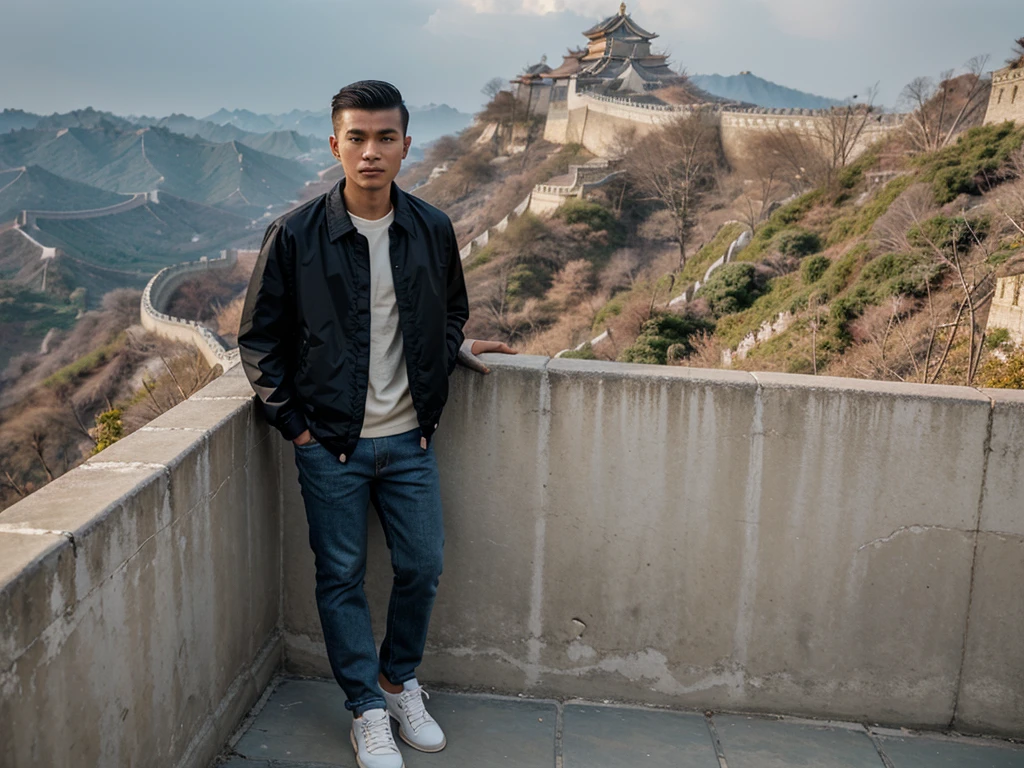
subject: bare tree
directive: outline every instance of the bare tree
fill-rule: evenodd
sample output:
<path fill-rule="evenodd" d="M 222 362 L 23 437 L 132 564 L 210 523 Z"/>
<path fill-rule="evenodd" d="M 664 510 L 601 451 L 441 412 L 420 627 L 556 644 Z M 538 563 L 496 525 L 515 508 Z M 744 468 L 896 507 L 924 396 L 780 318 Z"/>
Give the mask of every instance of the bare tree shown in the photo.
<path fill-rule="evenodd" d="M 931 152 L 949 145 L 958 133 L 976 123 L 983 115 L 990 83 L 983 77 L 989 56 L 977 56 L 966 63 L 964 75 L 956 76 L 952 69 L 941 73 L 938 83 L 927 77 L 918 77 L 904 88 L 901 97 L 909 112 L 904 130 L 912 149 L 918 152 Z"/>
<path fill-rule="evenodd" d="M 1016 69 L 1024 67 L 1024 37 L 1016 39 L 1012 52 L 1012 57 L 1006 62 L 1011 68 Z"/>
<path fill-rule="evenodd" d="M 748 179 L 743 192 L 739 199 L 740 217 L 754 235 L 760 224 L 766 217 L 772 205 L 782 197 L 781 192 L 786 171 L 787 164 L 773 143 L 769 135 L 759 135 L 752 141 L 750 172 L 752 178 Z"/>
<path fill-rule="evenodd" d="M 980 362 L 984 338 L 984 329 L 979 323 L 979 312 L 992 297 L 994 292 L 993 268 L 987 262 L 988 251 L 986 243 L 974 224 L 967 217 L 965 211 L 955 222 L 946 242 L 939 242 L 930 234 L 928 226 L 918 226 L 919 238 L 931 257 L 952 272 L 962 296 L 953 322 L 940 327 L 948 327 L 949 331 L 943 351 L 937 362 L 937 366 L 929 381 L 935 382 L 946 362 L 966 313 L 969 335 L 969 353 L 965 384 L 971 386 Z M 972 259 L 970 251 L 976 249 L 982 253 Z"/>
<path fill-rule="evenodd" d="M 504 88 L 506 81 L 500 77 L 494 77 L 487 81 L 481 90 L 481 93 L 487 97 L 489 101 L 493 101 Z"/>
<path fill-rule="evenodd" d="M 686 261 L 686 250 L 690 233 L 695 224 L 699 205 L 714 185 L 716 167 L 721 163 L 721 146 L 718 126 L 710 114 L 702 111 L 695 111 L 636 141 L 625 162 L 626 174 L 643 199 L 657 201 L 670 213 L 673 224 L 673 240 L 678 244 L 679 252 L 678 268 L 682 269 Z"/>

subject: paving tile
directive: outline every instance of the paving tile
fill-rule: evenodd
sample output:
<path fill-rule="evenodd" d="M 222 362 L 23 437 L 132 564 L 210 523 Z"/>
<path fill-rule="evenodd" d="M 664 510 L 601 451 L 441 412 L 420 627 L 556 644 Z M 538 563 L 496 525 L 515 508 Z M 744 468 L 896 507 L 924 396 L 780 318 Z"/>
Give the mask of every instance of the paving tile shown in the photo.
<path fill-rule="evenodd" d="M 445 731 L 449 744 L 442 753 L 432 755 L 418 752 L 403 744 L 402 751 L 407 768 L 476 768 L 498 766 L 513 768 L 553 768 L 555 761 L 556 706 L 549 702 L 456 695 L 433 693 L 427 707 Z"/>
<path fill-rule="evenodd" d="M 960 742 L 923 736 L 905 738 L 901 737 L 879 736 L 878 740 L 883 751 L 896 768 L 1024 768 L 1024 748 L 1001 744 L 985 745 L 974 742 Z"/>
<path fill-rule="evenodd" d="M 719 763 L 703 716 L 660 711 L 590 705 L 566 705 L 563 714 L 563 768 L 633 768 L 640 765 L 646 768 L 718 768 Z"/>
<path fill-rule="evenodd" d="M 349 738 L 351 716 L 344 706 L 344 695 L 334 682 L 308 680 L 285 680 L 279 685 L 253 723 L 235 747 L 235 751 L 244 757 L 254 759 L 322 763 L 350 768 L 357 768 Z"/>
<path fill-rule="evenodd" d="M 443 765 L 457 768 L 462 766 L 499 765 L 514 768 L 550 768 L 554 765 L 556 709 L 553 703 L 434 693 L 428 703 L 429 710 L 446 732 L 449 744 L 443 752 Z M 279 685 L 253 723 L 234 748 L 238 754 L 251 760 L 325 764 L 352 768 L 356 765 L 349 739 L 351 716 L 344 708 L 344 695 L 333 681 L 285 680 Z M 420 753 L 400 743 L 407 768 L 437 768 L 439 756 Z"/>
<path fill-rule="evenodd" d="M 715 716 L 714 722 L 729 768 L 884 768 L 884 764 L 866 733 L 838 727 L 812 725 L 760 718 L 737 716 Z"/>

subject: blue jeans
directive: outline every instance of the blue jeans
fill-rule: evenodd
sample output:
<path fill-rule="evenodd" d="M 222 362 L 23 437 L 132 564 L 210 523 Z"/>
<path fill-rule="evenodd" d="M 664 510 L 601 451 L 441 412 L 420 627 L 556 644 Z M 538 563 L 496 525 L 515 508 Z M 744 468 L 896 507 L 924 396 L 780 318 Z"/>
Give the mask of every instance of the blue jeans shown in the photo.
<path fill-rule="evenodd" d="M 309 528 L 309 540 L 316 562 L 316 598 L 331 669 L 347 697 L 345 706 L 357 716 L 369 709 L 386 707 L 378 681 L 378 672 L 395 685 L 413 678 L 422 657 L 431 613 L 442 568 L 444 535 L 437 466 L 432 445 L 423 450 L 419 428 L 402 434 L 380 438 L 361 438 L 345 464 L 317 442 L 293 447 Z M 368 506 L 371 500 L 378 513 L 390 552 L 394 578 L 387 615 L 386 633 L 378 660 L 364 587 L 366 567 Z"/>

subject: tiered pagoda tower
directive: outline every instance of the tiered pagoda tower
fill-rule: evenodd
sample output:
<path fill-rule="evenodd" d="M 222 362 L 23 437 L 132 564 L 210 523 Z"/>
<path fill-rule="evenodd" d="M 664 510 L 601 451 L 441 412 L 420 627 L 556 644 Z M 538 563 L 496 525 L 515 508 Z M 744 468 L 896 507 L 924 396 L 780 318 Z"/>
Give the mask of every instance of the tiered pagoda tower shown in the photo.
<path fill-rule="evenodd" d="M 680 80 L 680 76 L 669 68 L 667 55 L 652 52 L 652 41 L 658 36 L 639 26 L 626 11 L 626 4 L 621 3 L 618 14 L 607 18 L 583 33 L 589 40 L 586 52 L 579 60 L 578 85 L 582 88 L 597 87 L 604 90 L 628 93 L 641 93 L 674 84 Z"/>

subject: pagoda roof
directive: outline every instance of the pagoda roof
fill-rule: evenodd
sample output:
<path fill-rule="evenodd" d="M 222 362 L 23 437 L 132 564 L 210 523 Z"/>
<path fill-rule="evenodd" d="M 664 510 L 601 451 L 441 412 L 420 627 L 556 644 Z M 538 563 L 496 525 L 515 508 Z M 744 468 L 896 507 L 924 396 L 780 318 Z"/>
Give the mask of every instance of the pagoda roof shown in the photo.
<path fill-rule="evenodd" d="M 626 32 L 641 39 L 646 42 L 656 38 L 656 34 L 647 31 L 635 23 L 625 11 L 625 3 L 623 3 L 618 14 L 610 16 L 598 24 L 583 33 L 586 37 L 593 39 L 600 38 L 611 34 L 624 27 Z"/>
<path fill-rule="evenodd" d="M 557 67 L 549 72 L 546 76 L 550 78 L 557 79 L 567 78 L 579 72 L 581 67 L 581 60 L 588 51 L 585 49 L 571 49 L 564 55 L 562 63 Z"/>

